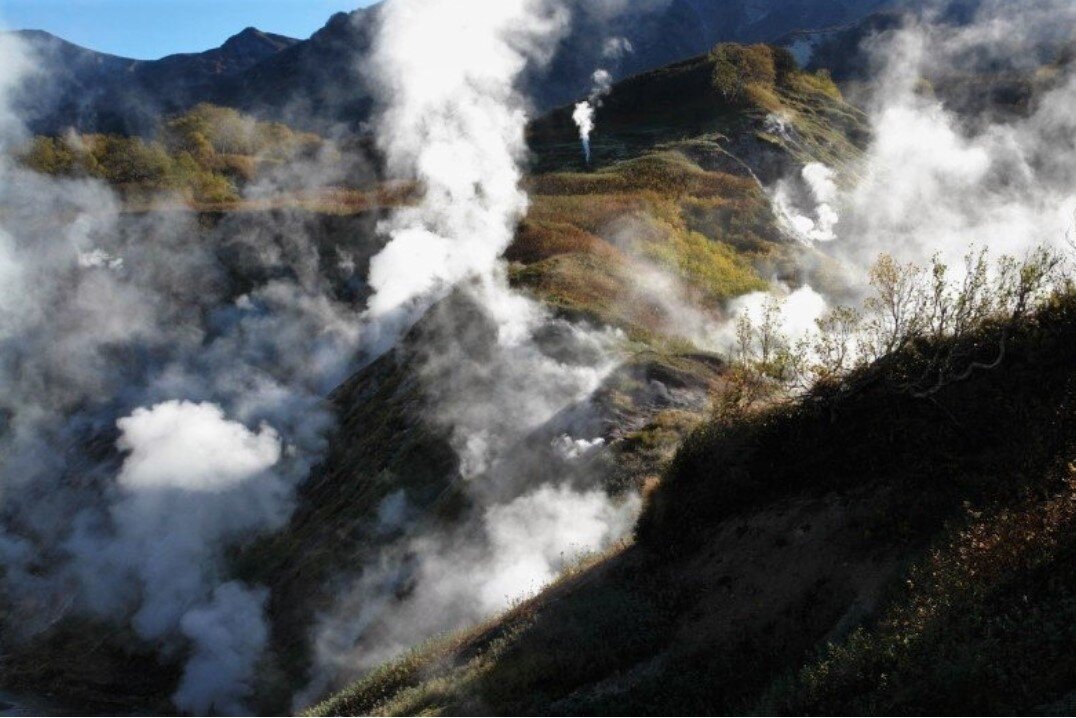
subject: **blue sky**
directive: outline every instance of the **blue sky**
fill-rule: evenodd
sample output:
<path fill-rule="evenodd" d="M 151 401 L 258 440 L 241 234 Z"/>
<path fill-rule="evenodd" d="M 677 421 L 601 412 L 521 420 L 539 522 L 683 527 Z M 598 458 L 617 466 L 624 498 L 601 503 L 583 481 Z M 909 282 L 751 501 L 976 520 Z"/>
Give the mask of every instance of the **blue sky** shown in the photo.
<path fill-rule="evenodd" d="M 45 30 L 83 46 L 109 53 L 142 59 L 153 59 L 177 52 L 196 52 L 218 46 L 228 37 L 249 26 L 276 33 L 305 38 L 321 27 L 334 12 L 370 4 L 372 0 L 0 0 L 0 25 L 9 29 L 36 29 Z"/>

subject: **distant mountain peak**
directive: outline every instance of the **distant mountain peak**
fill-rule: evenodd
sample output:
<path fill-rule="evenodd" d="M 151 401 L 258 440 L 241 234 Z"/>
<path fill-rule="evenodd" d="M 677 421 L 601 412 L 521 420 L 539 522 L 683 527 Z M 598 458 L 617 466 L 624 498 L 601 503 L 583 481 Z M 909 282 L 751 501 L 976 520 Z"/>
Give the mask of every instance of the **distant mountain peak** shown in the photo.
<path fill-rule="evenodd" d="M 240 53 L 263 52 L 267 49 L 274 52 L 285 48 L 297 43 L 298 39 L 266 32 L 252 26 L 248 26 L 240 32 L 227 39 L 220 48 L 225 53 Z"/>

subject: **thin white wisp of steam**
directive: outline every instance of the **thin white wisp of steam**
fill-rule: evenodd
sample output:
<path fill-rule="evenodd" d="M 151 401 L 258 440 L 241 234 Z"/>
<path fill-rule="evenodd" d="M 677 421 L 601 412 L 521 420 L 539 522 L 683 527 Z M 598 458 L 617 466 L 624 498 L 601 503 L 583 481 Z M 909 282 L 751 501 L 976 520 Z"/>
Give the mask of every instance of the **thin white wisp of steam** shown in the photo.
<path fill-rule="evenodd" d="M 581 142 L 586 163 L 589 164 L 591 160 L 590 139 L 592 133 L 594 129 L 594 120 L 595 110 L 589 101 L 581 101 L 575 105 L 572 116 L 573 121 L 576 125 L 578 129 Z"/>
<path fill-rule="evenodd" d="M 634 52 L 634 47 L 631 41 L 625 37 L 616 36 L 607 38 L 603 43 L 602 52 L 602 57 L 613 60 L 618 60 Z"/>
<path fill-rule="evenodd" d="M 469 289 L 496 331 L 489 339 L 466 338 L 455 341 L 442 341 L 428 356 L 421 370 L 427 381 L 426 395 L 431 401 L 430 418 L 448 429 L 460 463 L 460 474 L 465 480 L 493 473 L 483 481 L 497 483 L 499 472 L 512 463 L 515 445 L 554 417 L 559 411 L 590 396 L 618 363 L 615 347 L 624 337 L 615 330 L 597 331 L 552 318 L 544 306 L 509 289 L 498 273 L 489 281 Z M 549 328 L 560 331 L 574 358 L 551 355 L 534 339 L 537 334 Z"/>

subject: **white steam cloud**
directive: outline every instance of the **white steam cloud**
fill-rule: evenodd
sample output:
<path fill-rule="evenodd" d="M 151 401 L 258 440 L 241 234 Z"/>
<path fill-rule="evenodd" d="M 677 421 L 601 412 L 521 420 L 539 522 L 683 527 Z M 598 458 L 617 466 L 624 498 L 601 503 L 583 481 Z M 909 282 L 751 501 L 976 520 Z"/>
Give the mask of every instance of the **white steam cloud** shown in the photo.
<path fill-rule="evenodd" d="M 969 124 L 922 88 L 920 78 L 942 67 L 968 71 L 977 58 L 1002 57 L 1015 61 L 1036 56 L 1035 48 L 1056 34 L 1058 26 L 1076 27 L 1076 6 L 1068 2 L 1036 0 L 1023 4 L 984 2 L 974 22 L 965 27 L 914 25 L 881 42 L 874 50 L 884 68 L 871 107 L 873 136 L 859 181 L 833 201 L 842 219 L 835 254 L 862 266 L 883 250 L 903 260 L 923 261 L 938 251 L 952 265 L 974 246 L 999 254 L 1021 255 L 1036 245 L 1059 242 L 1071 225 L 1076 204 L 1076 74 L 1071 63 L 1061 69 L 1026 116 Z"/>
<path fill-rule="evenodd" d="M 408 324 L 462 280 L 487 275 L 513 238 L 515 226 L 527 207 L 526 194 L 520 190 L 520 162 L 526 151 L 523 102 L 514 85 L 529 59 L 548 58 L 548 39 L 560 33 L 565 17 L 538 0 L 509 0 L 505 2 L 438 2 L 430 0 L 394 0 L 383 8 L 378 38 L 370 60 L 370 72 L 383 97 L 391 98 L 377 122 L 377 136 L 392 175 L 415 177 L 425 193 L 418 205 L 398 211 L 380 228 L 391 240 L 371 264 L 369 282 L 375 292 L 368 307 L 371 318 L 399 327 Z"/>
<path fill-rule="evenodd" d="M 926 264 L 935 254 L 959 276 L 965 255 L 983 249 L 993 256 L 1024 256 L 1039 245 L 1061 248 L 1076 219 L 1076 70 L 1073 63 L 1043 71 L 1039 65 L 1056 59 L 1056 49 L 1076 25 L 1076 6 L 1069 2 L 1042 0 L 1016 4 L 991 0 L 981 3 L 971 23 L 956 26 L 928 20 L 914 21 L 901 30 L 873 39 L 869 48 L 879 72 L 868 105 L 872 134 L 865 156 L 839 183 L 831 168 L 809 163 L 798 176 L 779 181 L 772 191 L 774 210 L 793 237 L 841 261 L 858 285 L 850 288 L 853 296 L 864 293 L 866 269 L 884 252 L 900 261 Z M 973 117 L 964 116 L 929 89 L 924 77 L 970 76 L 998 71 L 1023 72 L 1037 84 L 1037 96 L 1025 112 L 979 112 Z M 812 290 L 810 295 L 786 295 L 786 311 L 796 318 L 816 314 L 818 294 Z M 758 312 L 760 297 L 740 299 L 733 311 Z M 774 118 L 771 129 L 779 131 L 779 118 Z"/>
<path fill-rule="evenodd" d="M 575 412 L 617 363 L 618 336 L 561 321 L 509 288 L 501 257 L 528 205 L 520 184 L 527 108 L 516 87 L 527 65 L 547 62 L 568 20 L 554 0 L 390 0 L 377 11 L 380 24 L 368 69 L 382 99 L 376 135 L 392 177 L 415 179 L 422 192 L 415 204 L 396 210 L 380 227 L 388 243 L 371 261 L 366 312 L 339 298 L 323 265 L 350 276 L 356 261 L 338 246 L 325 256 L 299 221 L 273 219 L 241 231 L 226 221 L 207 235 L 192 216 L 121 216 L 118 198 L 97 182 L 39 177 L 8 160 L 5 153 L 27 137 L 9 100 L 36 64 L 11 35 L 0 40 L 0 346 L 0 556 L 6 614 L 2 647 L 87 615 L 123 623 L 167 660 L 185 662 L 174 702 L 191 713 L 246 711 L 268 640 L 265 588 L 237 581 L 226 561 L 230 551 L 285 525 L 292 511 L 294 489 L 324 452 L 333 420 L 323 397 L 354 369 L 356 353 L 384 353 L 419 321 L 432 339 L 417 353 L 431 421 L 444 430 L 460 460 L 457 483 L 470 505 L 460 526 L 411 521 L 415 510 L 402 490 L 390 493 L 375 512 L 378 535 L 394 536 L 359 573 L 318 627 L 312 697 L 341 674 L 365 669 L 436 633 L 470 624 L 541 588 L 577 554 L 605 548 L 626 534 L 639 507 L 636 496 L 609 497 L 594 466 L 607 454 L 604 435 L 572 424 Z M 1064 236 L 1076 207 L 1076 75 L 1064 66 L 1024 118 L 968 124 L 920 87 L 919 74 L 989 52 L 1008 58 L 1075 18 L 1072 3 L 1037 1 L 1025 4 L 985 3 L 979 20 L 966 28 L 911 27 L 876 48 L 887 66 L 871 107 L 873 138 L 856 176 L 839 180 L 827 166 L 812 164 L 774 189 L 774 204 L 799 239 L 862 269 L 882 251 L 920 262 L 939 251 L 951 264 L 974 246 L 1014 255 Z M 789 334 L 809 331 L 828 301 L 812 288 L 791 289 L 780 321 Z M 611 84 L 609 72 L 597 71 L 592 94 L 574 113 L 588 162 L 595 110 Z M 722 337 L 709 316 L 670 311 L 707 347 Z M 639 290 L 677 304 L 668 276 L 655 271 Z M 761 313 L 767 297 L 753 294 L 734 302 L 731 312 Z M 630 43 L 605 42 L 607 60 L 630 51 Z"/>
<path fill-rule="evenodd" d="M 836 228 L 840 218 L 834 204 L 838 198 L 838 190 L 835 180 L 835 172 L 830 168 L 820 163 L 808 163 L 801 171 L 801 178 L 812 208 L 809 212 L 802 212 L 797 209 L 797 201 L 794 197 L 799 189 L 799 196 L 805 193 L 786 179 L 779 181 L 771 198 L 778 217 L 794 237 L 807 244 L 831 241 L 837 238 Z"/>
<path fill-rule="evenodd" d="M 838 253 L 860 262 L 883 249 L 902 259 L 920 261 L 938 251 L 951 263 L 975 245 L 999 254 L 1021 255 L 1035 245 L 1060 240 L 1076 209 L 1076 164 L 1072 138 L 1076 132 L 1071 110 L 1076 104 L 1076 82 L 1070 66 L 1056 87 L 1047 93 L 1029 117 L 966 132 L 961 121 L 939 101 L 916 91 L 916 78 L 936 61 L 935 55 L 946 51 L 945 37 L 939 43 L 928 28 L 913 28 L 896 37 L 887 49 L 889 64 L 873 115 L 874 140 L 869 151 L 864 177 L 841 201 L 848 240 L 840 243 Z M 975 28 L 958 33 L 958 41 L 965 42 Z M 999 17 L 993 22 L 1020 22 L 1016 17 Z"/>
<path fill-rule="evenodd" d="M 250 533 L 280 527 L 289 515 L 288 484 L 270 472 L 281 458 L 281 442 L 276 432 L 264 425 L 257 433 L 226 419 L 219 406 L 168 401 L 119 420 L 119 449 L 128 453 L 116 479 L 118 495 L 109 512 L 113 531 L 103 536 L 95 529 L 81 528 L 66 543 L 76 561 L 72 567 L 86 588 L 84 598 L 96 612 L 109 616 L 136 594 L 130 624 L 145 640 L 173 642 L 181 635 L 190 639 L 193 656 L 176 697 L 177 708 L 192 713 L 239 711 L 245 682 L 200 681 L 200 674 L 249 674 L 264 645 L 265 627 L 260 628 L 262 640 L 251 640 L 258 632 L 238 634 L 230 628 L 252 623 L 260 625 L 264 591 L 248 589 L 233 583 L 222 593 L 213 568 L 222 565 L 224 549 Z M 241 607 L 254 609 L 250 616 L 235 621 Z M 229 623 L 208 626 L 215 616 L 230 618 Z M 226 663 L 213 663 L 214 658 L 228 659 Z"/>

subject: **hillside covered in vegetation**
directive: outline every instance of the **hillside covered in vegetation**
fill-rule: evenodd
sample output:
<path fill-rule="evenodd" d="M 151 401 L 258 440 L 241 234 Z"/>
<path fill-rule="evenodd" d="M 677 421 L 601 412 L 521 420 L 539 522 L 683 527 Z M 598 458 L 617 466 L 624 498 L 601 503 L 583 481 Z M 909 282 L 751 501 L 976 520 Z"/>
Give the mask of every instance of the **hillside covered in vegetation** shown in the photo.
<path fill-rule="evenodd" d="M 171 202 L 202 209 L 235 207 L 248 189 L 256 188 L 260 180 L 270 191 L 297 194 L 318 189 L 310 184 L 315 172 L 303 173 L 303 166 L 317 163 L 319 180 L 342 178 L 350 169 L 345 154 L 348 149 L 312 133 L 298 132 L 284 124 L 262 122 L 232 109 L 202 103 L 186 113 L 162 118 L 152 138 L 103 134 L 78 134 L 71 132 L 61 136 L 37 136 L 19 152 L 19 160 L 30 169 L 49 176 L 74 178 L 83 177 L 103 180 L 120 192 L 126 204 L 136 208 Z M 346 188 L 337 188 L 337 194 L 346 195 Z M 280 177 L 286 169 L 294 175 Z"/>
<path fill-rule="evenodd" d="M 581 561 L 541 593 L 476 628 L 440 636 L 372 670 L 311 711 L 313 715 L 774 714 L 1062 713 L 1071 709 L 1076 667 L 1065 649 L 1072 641 L 1073 556 L 1076 318 L 1070 258 L 1039 254 L 988 269 L 983 256 L 968 258 L 965 278 L 949 289 L 943 263 L 916 268 L 883 256 L 873 269 L 866 317 L 845 309 L 831 315 L 816 346 L 788 343 L 768 324 L 738 326 L 738 345 L 714 385 L 710 415 L 686 437 L 669 463 L 643 484 L 644 508 L 632 541 Z M 795 287 L 813 263 L 811 283 L 834 279 L 824 262 L 804 261 L 809 250 L 785 243 L 763 195 L 755 194 L 759 177 L 779 177 L 790 159 L 852 169 L 864 135 L 857 111 L 844 104 L 825 75 L 781 74 L 784 55 L 765 49 L 722 46 L 707 56 L 626 81 L 599 111 L 594 169 L 583 172 L 563 111 L 531 127 L 539 171 L 529 181 L 535 203 L 512 250 L 513 279 L 565 310 L 643 332 L 676 324 L 659 308 L 602 299 L 621 296 L 613 267 L 624 266 L 637 285 L 641 272 L 631 261 L 644 256 L 694 288 L 697 303 L 741 295 L 777 275 Z M 637 210 L 627 247 L 608 242 L 608 216 L 621 216 Z M 775 132 L 774 116 L 783 117 L 792 130 Z M 709 254 L 699 262 L 693 231 Z"/>

